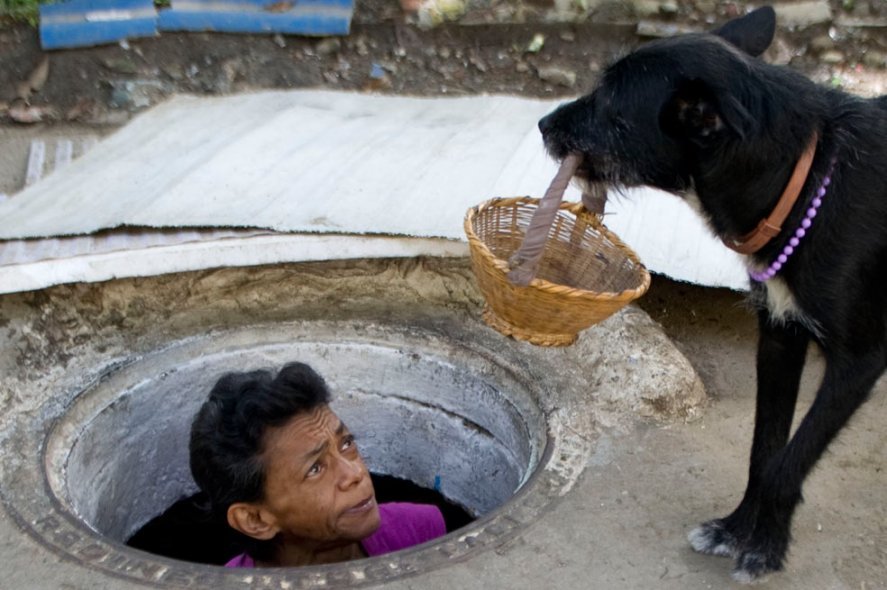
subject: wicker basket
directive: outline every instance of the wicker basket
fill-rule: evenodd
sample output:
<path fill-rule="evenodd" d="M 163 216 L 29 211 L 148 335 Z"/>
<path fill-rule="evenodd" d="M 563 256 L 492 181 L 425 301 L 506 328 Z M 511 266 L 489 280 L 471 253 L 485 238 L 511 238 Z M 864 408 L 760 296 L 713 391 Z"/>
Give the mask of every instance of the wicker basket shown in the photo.
<path fill-rule="evenodd" d="M 544 346 L 565 346 L 574 342 L 580 331 L 610 316 L 622 307 L 645 293 L 650 283 L 650 276 L 635 254 L 601 223 L 599 216 L 588 212 L 581 203 L 562 203 L 550 230 L 536 277 L 525 288 L 512 284 L 507 277 L 509 258 L 520 246 L 539 199 L 523 198 L 496 198 L 469 209 L 464 224 L 469 243 L 473 270 L 486 301 L 483 317 L 488 324 L 503 334 Z"/>

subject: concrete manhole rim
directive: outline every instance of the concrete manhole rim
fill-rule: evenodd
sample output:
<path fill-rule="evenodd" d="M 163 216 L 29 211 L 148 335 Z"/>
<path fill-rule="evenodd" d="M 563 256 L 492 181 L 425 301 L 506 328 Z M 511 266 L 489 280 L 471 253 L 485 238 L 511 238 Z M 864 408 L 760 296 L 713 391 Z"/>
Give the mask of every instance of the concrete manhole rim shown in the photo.
<path fill-rule="evenodd" d="M 165 354 L 175 347 L 196 345 L 233 331 L 219 331 L 181 340 L 103 371 L 98 369 L 91 384 L 74 393 L 61 410 L 41 412 L 33 421 L 44 427 L 48 418 L 53 426 L 46 436 L 33 435 L 31 443 L 39 463 L 37 483 L 44 495 L 24 507 L 4 490 L 0 492 L 5 508 L 19 526 L 39 542 L 61 556 L 80 565 L 121 578 L 159 587 L 194 587 L 309 588 L 339 586 L 355 587 L 385 582 L 437 569 L 456 560 L 463 560 L 506 542 L 519 531 L 537 520 L 539 514 L 570 489 L 583 470 L 592 444 L 570 422 L 567 413 L 542 411 L 547 432 L 545 446 L 531 475 L 506 503 L 472 524 L 431 543 L 395 554 L 342 564 L 293 569 L 233 570 L 178 561 L 135 550 L 96 532 L 59 501 L 50 479 L 47 443 L 54 435 L 60 419 L 101 381 L 150 357 Z M 497 356 L 494 351 L 460 343 L 436 341 L 435 345 L 470 355 L 484 355 L 487 361 Z M 403 341 L 414 340 L 418 349 L 429 349 L 428 335 L 409 328 Z M 520 377 L 525 377 L 520 367 L 498 357 L 495 362 L 501 369 Z M 372 326 L 363 325 L 359 341 L 386 344 L 372 335 Z M 313 325 L 325 322 L 304 322 Z"/>

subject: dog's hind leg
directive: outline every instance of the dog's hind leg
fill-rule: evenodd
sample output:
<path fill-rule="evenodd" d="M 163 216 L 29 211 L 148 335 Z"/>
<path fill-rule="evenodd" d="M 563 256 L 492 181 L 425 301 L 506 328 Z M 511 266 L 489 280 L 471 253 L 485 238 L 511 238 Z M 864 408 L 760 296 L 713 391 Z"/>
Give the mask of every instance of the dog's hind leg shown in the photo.
<path fill-rule="evenodd" d="M 737 558 L 755 527 L 759 506 L 761 484 L 768 461 L 787 444 L 810 335 L 806 329 L 795 323 L 774 322 L 765 308 L 759 312 L 759 337 L 757 359 L 757 402 L 754 433 L 747 488 L 741 504 L 729 516 L 704 523 L 690 533 L 689 539 L 694 549 L 703 553 Z"/>
<path fill-rule="evenodd" d="M 768 459 L 758 482 L 758 510 L 752 534 L 743 545 L 733 573 L 734 579 L 741 582 L 751 582 L 771 572 L 782 569 L 790 537 L 790 525 L 795 508 L 801 500 L 801 487 L 804 479 L 833 439 L 867 397 L 885 367 L 885 351 L 878 343 L 866 351 L 856 351 L 852 354 L 846 349 L 838 353 L 826 350 L 826 371 L 814 402 L 789 443 Z"/>

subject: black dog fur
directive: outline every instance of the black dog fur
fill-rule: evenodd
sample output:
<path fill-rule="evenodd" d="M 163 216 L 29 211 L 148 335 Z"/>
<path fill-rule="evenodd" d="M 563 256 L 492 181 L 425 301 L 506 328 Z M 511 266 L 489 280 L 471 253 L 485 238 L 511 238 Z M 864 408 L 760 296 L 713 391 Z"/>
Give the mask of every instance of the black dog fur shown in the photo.
<path fill-rule="evenodd" d="M 775 30 L 775 11 L 765 6 L 712 32 L 650 42 L 609 67 L 594 92 L 559 108 L 539 122 L 548 151 L 559 160 L 572 151 L 584 155 L 578 176 L 591 182 L 619 186 L 649 185 L 686 197 L 696 204 L 716 235 L 727 238 L 745 235 L 772 211 L 813 132 L 820 134 L 815 158 L 802 193 L 778 236 L 747 260 L 750 267 L 765 269 L 779 254 L 800 223 L 835 159 L 831 182 L 811 229 L 776 277 L 763 283 L 751 280 L 751 301 L 758 303 L 757 402 L 747 490 L 738 508 L 726 517 L 701 524 L 689 537 L 698 552 L 735 557 L 734 579 L 747 583 L 782 568 L 790 539 L 790 522 L 801 497 L 802 482 L 835 436 L 869 395 L 887 361 L 887 97 L 864 99 L 819 86 L 789 68 L 769 65 L 758 58 L 771 43 Z M 789 441 L 789 437 L 806 351 L 811 340 L 823 349 L 827 369 L 810 409 Z"/>

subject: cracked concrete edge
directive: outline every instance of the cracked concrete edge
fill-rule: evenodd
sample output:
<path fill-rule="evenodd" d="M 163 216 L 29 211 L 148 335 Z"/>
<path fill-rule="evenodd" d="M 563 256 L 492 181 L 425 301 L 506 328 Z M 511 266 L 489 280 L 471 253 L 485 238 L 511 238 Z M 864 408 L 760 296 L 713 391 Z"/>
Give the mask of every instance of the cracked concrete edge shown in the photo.
<path fill-rule="evenodd" d="M 452 329 L 445 318 L 423 310 L 438 310 L 467 322 L 480 323 L 482 299 L 465 258 L 412 258 L 393 260 L 359 260 L 220 269 L 87 284 L 64 285 L 43 290 L 0 296 L 0 370 L 6 377 L 0 385 L 1 431 L 17 413 L 36 411 L 38 402 L 31 388 L 50 389 L 62 381 L 71 384 L 70 375 L 94 373 L 96 365 L 109 365 L 163 347 L 166 343 L 218 328 L 298 319 L 307 321 L 358 314 L 380 322 L 399 321 L 423 322 L 444 334 Z M 510 346 L 526 353 L 527 362 L 540 358 L 540 367 L 554 362 L 567 368 L 558 374 L 538 374 L 538 378 L 552 394 L 546 412 L 568 412 L 606 428 L 628 428 L 637 417 L 659 421 L 691 420 L 699 416 L 707 401 L 703 385 L 692 365 L 667 337 L 663 329 L 642 310 L 632 305 L 583 333 L 572 347 L 547 349 L 508 340 L 485 326 L 470 335 L 482 334 L 488 347 Z M 585 399 L 557 395 L 587 380 L 589 392 Z"/>

